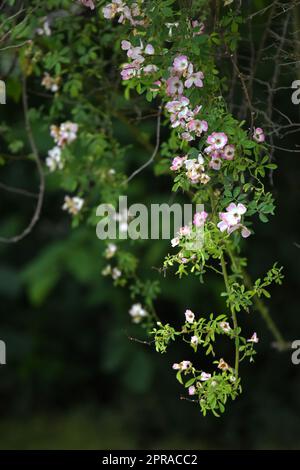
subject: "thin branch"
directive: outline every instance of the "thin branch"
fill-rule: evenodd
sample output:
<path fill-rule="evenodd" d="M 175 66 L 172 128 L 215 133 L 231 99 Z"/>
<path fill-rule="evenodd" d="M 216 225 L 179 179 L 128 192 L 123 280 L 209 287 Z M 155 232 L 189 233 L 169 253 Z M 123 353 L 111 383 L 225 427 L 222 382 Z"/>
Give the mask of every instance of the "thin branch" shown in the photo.
<path fill-rule="evenodd" d="M 5 184 L 0 182 L 0 188 L 8 192 L 24 195 L 24 196 L 29 197 L 38 198 L 38 194 L 33 193 L 24 189 L 18 188 L 11 186 Z"/>
<path fill-rule="evenodd" d="M 156 144 L 152 154 L 150 158 L 139 168 L 132 173 L 127 179 L 124 183 L 125 184 L 132 180 L 137 175 L 151 164 L 155 158 L 158 152 L 160 144 L 160 136 L 161 116 L 161 108 L 160 106 L 158 113 L 157 119 L 156 134 Z"/>
<path fill-rule="evenodd" d="M 0 237 L 0 242 L 7 243 L 17 243 L 28 235 L 32 230 L 38 221 L 39 219 L 43 203 L 45 188 L 45 182 L 42 164 L 40 160 L 31 125 L 28 112 L 28 101 L 27 94 L 26 79 L 23 75 L 22 82 L 22 91 L 23 109 L 24 115 L 25 125 L 30 146 L 33 154 L 37 169 L 39 177 L 40 182 L 39 187 L 39 191 L 35 208 L 33 215 L 29 223 L 25 229 L 18 235 L 8 238 Z"/>

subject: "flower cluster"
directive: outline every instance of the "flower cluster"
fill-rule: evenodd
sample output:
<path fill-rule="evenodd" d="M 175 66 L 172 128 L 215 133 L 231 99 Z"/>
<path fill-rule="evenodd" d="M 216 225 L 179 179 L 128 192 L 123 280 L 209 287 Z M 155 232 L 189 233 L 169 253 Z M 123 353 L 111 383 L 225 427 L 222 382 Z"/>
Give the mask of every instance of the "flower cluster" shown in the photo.
<path fill-rule="evenodd" d="M 58 169 L 62 169 L 64 165 L 62 159 L 62 149 L 65 145 L 70 143 L 74 141 L 77 137 L 78 125 L 74 123 L 68 121 L 59 125 L 61 126 L 52 125 L 50 129 L 50 133 L 54 140 L 57 145 L 48 151 L 48 156 L 46 159 L 46 164 L 50 171 L 52 172 Z"/>
<path fill-rule="evenodd" d="M 123 80 L 128 80 L 134 77 L 140 77 L 142 73 L 146 74 L 150 74 L 155 72 L 159 69 L 156 65 L 152 64 L 143 65 L 145 60 L 145 55 L 152 56 L 155 52 L 154 47 L 150 44 L 148 44 L 144 47 L 141 41 L 139 46 L 133 46 L 128 40 L 123 40 L 121 44 L 121 48 L 127 52 L 127 57 L 132 61 L 124 64 L 122 66 L 121 76 Z"/>
<path fill-rule="evenodd" d="M 57 146 L 56 146 L 49 150 L 48 152 L 48 156 L 46 159 L 46 164 L 50 171 L 51 172 L 52 172 L 58 169 L 60 170 L 64 167 L 63 162 L 61 156 L 61 148 Z"/>
<path fill-rule="evenodd" d="M 121 270 L 117 267 L 113 267 L 109 264 L 102 270 L 102 274 L 103 276 L 107 276 L 111 275 L 112 279 L 115 281 L 119 279 L 122 275 L 122 274 Z"/>
<path fill-rule="evenodd" d="M 59 127 L 55 125 L 52 125 L 50 129 L 50 133 L 53 138 L 55 142 L 59 147 L 63 147 L 67 144 L 71 143 L 75 140 L 77 136 L 78 126 L 77 124 L 69 121 L 62 123 Z"/>
<path fill-rule="evenodd" d="M 227 145 L 228 141 L 228 138 L 226 134 L 222 132 L 214 132 L 210 135 L 209 135 L 206 142 L 209 144 L 204 151 L 210 158 L 209 166 L 215 170 L 220 170 L 222 164 L 222 160 L 233 160 L 235 152 L 235 146 L 231 144 Z"/>
<path fill-rule="evenodd" d="M 186 96 L 180 96 L 178 99 L 167 102 L 165 108 L 170 114 L 170 120 L 172 128 L 178 128 L 181 132 L 181 138 L 186 141 L 190 141 L 195 140 L 196 137 L 200 137 L 202 133 L 208 131 L 208 125 L 206 121 L 198 119 L 198 115 L 201 110 L 201 106 L 198 106 L 193 109 L 189 107 L 190 101 Z"/>
<path fill-rule="evenodd" d="M 204 75 L 201 71 L 194 72 L 194 67 L 192 63 L 188 59 L 186 55 L 181 55 L 174 58 L 173 65 L 170 69 L 170 76 L 167 80 L 167 95 L 174 97 L 183 95 L 184 88 L 190 88 L 193 86 L 200 88 L 203 87 L 203 83 Z"/>
<path fill-rule="evenodd" d="M 142 4 L 142 0 L 139 1 L 139 3 L 133 3 L 129 6 L 121 0 L 111 0 L 113 1 L 102 8 L 103 14 L 106 19 L 113 19 L 118 16 L 118 22 L 123 24 L 127 21 L 131 23 L 131 25 L 135 26 L 144 24 L 145 19 L 140 19 L 143 17 L 143 13 L 141 9 L 139 4 Z"/>
<path fill-rule="evenodd" d="M 199 154 L 197 159 L 191 158 L 193 159 L 188 159 L 186 155 L 182 157 L 178 156 L 173 159 L 172 164 L 170 168 L 173 171 L 178 171 L 184 168 L 185 170 L 185 174 L 192 184 L 198 184 L 196 183 L 206 184 L 210 181 L 210 177 L 205 171 L 204 160 L 203 155 Z"/>

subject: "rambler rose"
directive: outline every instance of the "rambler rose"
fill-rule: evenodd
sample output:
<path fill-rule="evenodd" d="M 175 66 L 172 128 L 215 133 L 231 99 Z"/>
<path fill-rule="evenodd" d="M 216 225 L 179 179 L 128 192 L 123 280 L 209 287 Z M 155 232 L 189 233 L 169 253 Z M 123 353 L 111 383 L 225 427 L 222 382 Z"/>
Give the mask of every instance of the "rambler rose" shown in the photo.
<path fill-rule="evenodd" d="M 247 209 L 244 205 L 240 203 L 236 205 L 235 203 L 231 203 L 226 209 L 226 212 L 222 212 L 218 214 L 221 220 L 222 221 L 218 223 L 218 228 L 219 228 L 221 232 L 226 231 L 227 231 L 231 228 L 240 223 L 241 219 L 241 216 L 246 213 Z"/>
<path fill-rule="evenodd" d="M 187 309 L 185 312 L 185 318 L 188 323 L 193 323 L 195 319 L 195 315 L 191 310 Z"/>
<path fill-rule="evenodd" d="M 254 128 L 253 138 L 256 142 L 261 143 L 263 143 L 265 140 L 265 135 L 263 129 L 258 127 L 259 128 Z"/>

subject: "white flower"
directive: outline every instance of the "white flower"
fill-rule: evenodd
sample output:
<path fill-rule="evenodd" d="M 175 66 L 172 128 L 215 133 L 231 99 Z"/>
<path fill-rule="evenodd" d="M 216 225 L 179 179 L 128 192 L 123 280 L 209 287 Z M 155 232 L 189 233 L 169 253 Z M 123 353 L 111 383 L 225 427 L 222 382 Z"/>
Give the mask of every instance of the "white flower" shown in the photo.
<path fill-rule="evenodd" d="M 171 242 L 172 247 L 175 247 L 179 245 L 179 239 L 180 238 L 176 237 L 172 239 Z"/>
<path fill-rule="evenodd" d="M 112 274 L 112 278 L 113 280 L 117 280 L 120 276 L 121 278 L 122 273 L 116 266 L 114 269 L 113 267 Z"/>
<path fill-rule="evenodd" d="M 45 20 L 42 26 L 38 28 L 37 29 L 36 31 L 38 35 L 43 36 L 41 35 L 50 36 L 52 32 L 51 31 L 50 26 L 48 20 L 45 19 Z"/>
<path fill-rule="evenodd" d="M 78 126 L 77 124 L 69 121 L 62 123 L 59 127 L 53 124 L 50 128 L 50 133 L 59 147 L 63 147 L 65 144 L 69 144 L 75 140 L 77 136 Z"/>
<path fill-rule="evenodd" d="M 196 390 L 195 386 L 190 386 L 188 389 L 189 396 L 190 395 L 195 395 L 196 391 Z"/>
<path fill-rule="evenodd" d="M 105 276 L 106 276 L 110 275 L 112 270 L 111 269 L 111 265 L 107 265 L 102 271 L 102 275 Z"/>
<path fill-rule="evenodd" d="M 54 148 L 48 151 L 48 156 L 46 159 L 46 164 L 50 171 L 51 172 L 55 171 L 57 169 L 62 169 L 63 167 L 63 163 L 61 159 L 61 149 L 57 146 L 54 147 Z"/>
<path fill-rule="evenodd" d="M 109 243 L 105 251 L 105 256 L 107 259 L 112 258 L 115 254 L 117 250 L 117 246 L 115 244 L 111 243 Z"/>
<path fill-rule="evenodd" d="M 229 365 L 221 358 L 219 361 L 219 363 L 217 367 L 222 370 L 227 370 L 229 369 Z"/>
<path fill-rule="evenodd" d="M 195 314 L 190 310 L 188 308 L 185 312 L 185 317 L 187 322 L 189 323 L 193 323 L 195 318 Z"/>
<path fill-rule="evenodd" d="M 211 378 L 211 374 L 210 373 L 202 372 L 200 378 L 201 381 L 206 381 L 210 379 Z"/>
<path fill-rule="evenodd" d="M 144 309 L 140 303 L 135 303 L 137 304 L 133 304 L 129 311 L 130 316 L 131 315 L 133 323 L 139 323 L 143 320 L 142 319 L 148 316 L 148 312 Z"/>
<path fill-rule="evenodd" d="M 155 52 L 154 48 L 151 44 L 147 44 L 147 46 L 145 48 L 144 53 L 149 55 L 153 55 Z"/>
<path fill-rule="evenodd" d="M 251 338 L 247 340 L 247 342 L 258 343 L 259 341 L 259 339 L 256 332 L 254 332 Z"/>
<path fill-rule="evenodd" d="M 192 336 L 191 339 L 191 344 L 196 346 L 196 344 L 197 346 L 199 342 L 199 338 L 196 336 Z"/>
<path fill-rule="evenodd" d="M 77 215 L 80 211 L 82 208 L 85 200 L 79 197 L 75 197 L 65 196 L 64 201 L 64 203 L 62 207 L 63 210 L 67 210 L 70 214 L 75 215 Z"/>
<path fill-rule="evenodd" d="M 220 222 L 217 225 L 221 232 L 227 231 L 230 235 L 234 231 L 240 228 L 242 229 L 242 235 L 245 239 L 250 235 L 250 231 L 240 223 L 241 221 L 241 216 L 246 213 L 247 209 L 244 205 L 240 203 L 236 205 L 235 203 L 230 203 L 228 207 L 226 208 L 226 212 L 219 213 Z"/>
<path fill-rule="evenodd" d="M 232 330 L 231 329 L 231 328 L 228 322 L 223 321 L 219 323 L 220 328 L 226 333 L 227 333 Z"/>
<path fill-rule="evenodd" d="M 181 370 L 186 370 L 192 367 L 192 363 L 189 361 L 184 360 L 184 362 L 183 360 L 180 364 L 181 366 Z"/>
<path fill-rule="evenodd" d="M 59 88 L 60 78 L 61 77 L 58 77 L 54 78 L 49 75 L 49 73 L 45 72 L 41 84 L 48 90 L 52 91 L 53 93 L 57 92 Z"/>

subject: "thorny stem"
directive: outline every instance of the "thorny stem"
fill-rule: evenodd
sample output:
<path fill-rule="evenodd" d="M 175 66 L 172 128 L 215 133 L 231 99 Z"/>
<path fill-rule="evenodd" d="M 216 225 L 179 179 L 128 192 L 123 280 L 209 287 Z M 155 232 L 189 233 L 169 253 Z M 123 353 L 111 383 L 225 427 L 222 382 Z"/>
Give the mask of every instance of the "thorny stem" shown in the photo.
<path fill-rule="evenodd" d="M 235 310 L 233 306 L 230 307 L 231 311 L 232 319 L 235 332 L 235 376 L 238 377 L 239 363 L 239 344 L 238 325 L 237 318 Z M 228 276 L 225 259 L 224 260 L 224 255 L 222 254 L 220 259 L 224 281 L 227 293 L 229 294 L 230 292 L 230 286 Z"/>

